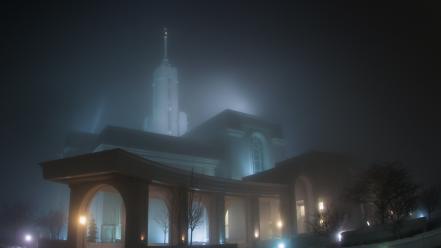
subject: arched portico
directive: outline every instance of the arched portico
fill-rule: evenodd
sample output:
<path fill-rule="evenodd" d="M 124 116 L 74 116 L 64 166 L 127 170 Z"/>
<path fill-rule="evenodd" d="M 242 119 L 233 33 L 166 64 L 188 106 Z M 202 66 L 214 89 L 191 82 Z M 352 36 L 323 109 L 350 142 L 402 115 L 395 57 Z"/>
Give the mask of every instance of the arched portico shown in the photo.
<path fill-rule="evenodd" d="M 269 197 L 275 197 L 288 193 L 288 187 L 284 185 L 257 183 L 217 178 L 161 167 L 120 150 L 96 153 L 83 156 L 55 161 L 44 164 L 45 177 L 55 181 L 67 183 L 70 188 L 70 198 L 68 232 L 68 248 L 84 248 L 85 228 L 79 222 L 79 218 L 89 212 L 94 197 L 100 189 L 107 188 L 118 195 L 125 213 L 120 215 L 119 220 L 110 224 L 117 225 L 125 224 L 125 230 L 121 230 L 120 238 L 122 247 L 139 248 L 148 245 L 148 228 L 149 198 L 154 199 L 159 196 L 164 201 L 160 205 L 169 207 L 169 218 L 171 222 L 168 240 L 171 245 L 182 245 L 188 242 L 188 228 L 186 224 L 189 202 L 189 192 L 195 192 L 200 195 L 204 209 L 202 237 L 195 236 L 195 242 L 214 244 L 229 242 L 225 238 L 225 219 L 226 208 L 232 211 L 232 207 L 225 203 L 229 197 L 238 197 L 242 199 L 236 208 L 244 209 L 240 225 L 243 236 L 236 239 L 246 243 L 243 245 L 250 245 L 257 240 L 255 233 L 259 230 L 259 223 L 258 198 L 262 196 Z M 283 199 L 293 199 L 285 196 L 280 202 L 280 209 L 288 209 L 290 205 L 283 202 Z M 192 176 L 197 177 L 197 187 L 190 187 L 188 182 L 192 181 Z M 281 219 L 290 220 L 288 212 L 283 210 L 281 214 Z M 283 226 L 283 233 L 290 231 L 288 220 Z M 152 188 L 162 189 L 167 194 L 160 194 Z M 230 228 L 228 235 L 230 240 L 233 232 Z M 119 239 L 111 235 L 111 240 Z M 227 224 L 232 223 L 231 217 Z"/>
<path fill-rule="evenodd" d="M 108 224 L 104 223 L 99 230 L 99 242 L 105 241 L 114 245 L 109 247 L 140 247 L 146 238 L 147 231 L 147 213 L 139 210 L 147 210 L 148 188 L 148 183 L 137 181 L 122 177 L 116 176 L 110 176 L 99 180 L 80 182 L 70 184 L 70 201 L 68 231 L 68 242 L 70 248 L 85 248 L 94 245 L 86 243 L 88 224 L 92 215 L 91 212 L 98 212 L 103 208 L 99 206 L 99 202 L 105 199 L 97 199 L 97 194 L 103 194 L 100 198 L 109 198 L 106 200 L 121 202 L 121 212 L 118 221 L 114 220 L 109 222 L 119 223 L 118 225 L 124 226 L 121 231 L 116 230 L 116 224 Z M 104 231 L 111 235 L 106 236 L 102 228 L 108 229 Z M 90 207 L 101 208 L 96 211 Z M 106 210 L 112 211 L 111 207 Z M 108 217 L 113 214 L 107 213 Z M 138 218 L 142 216 L 146 216 L 145 218 Z M 117 240 L 117 235 L 121 238 Z"/>

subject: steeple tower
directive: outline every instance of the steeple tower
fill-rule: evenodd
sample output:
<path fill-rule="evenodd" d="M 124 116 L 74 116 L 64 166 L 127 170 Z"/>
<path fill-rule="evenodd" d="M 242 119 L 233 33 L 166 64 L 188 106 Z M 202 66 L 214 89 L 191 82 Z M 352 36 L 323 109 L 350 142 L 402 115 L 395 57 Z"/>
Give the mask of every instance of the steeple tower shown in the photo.
<path fill-rule="evenodd" d="M 144 124 L 144 130 L 157 133 L 175 136 L 179 136 L 185 133 L 187 129 L 187 117 L 185 113 L 179 111 L 179 105 L 178 76 L 177 69 L 170 64 L 168 60 L 168 32 L 165 27 L 163 30 L 163 42 L 164 50 L 162 62 L 155 71 L 153 77 L 153 82 L 152 109 L 150 118 L 146 118 Z"/>

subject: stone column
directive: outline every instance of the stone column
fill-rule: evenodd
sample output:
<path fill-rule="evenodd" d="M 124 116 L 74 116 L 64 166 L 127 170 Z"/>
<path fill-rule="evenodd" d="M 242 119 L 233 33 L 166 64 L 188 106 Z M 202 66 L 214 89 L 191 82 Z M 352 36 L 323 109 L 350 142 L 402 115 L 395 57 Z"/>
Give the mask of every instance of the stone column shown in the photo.
<path fill-rule="evenodd" d="M 290 192 L 289 195 L 289 200 L 291 203 L 291 210 L 292 220 L 291 232 L 293 235 L 298 233 L 297 228 L 297 205 L 295 191 L 295 183 L 292 183 L 289 187 Z"/>
<path fill-rule="evenodd" d="M 212 219 L 209 221 L 210 225 L 210 231 L 211 235 L 210 239 L 210 243 L 214 244 L 225 243 L 225 198 L 224 193 L 217 193 L 213 195 L 213 205 L 212 203 L 213 208 L 213 212 Z"/>
<path fill-rule="evenodd" d="M 126 211 L 126 219 L 125 242 L 125 247 L 135 248 L 140 247 L 145 247 L 145 245 L 148 241 L 148 198 L 149 196 L 148 183 L 136 180 L 136 179 L 129 178 L 119 183 L 121 184 L 118 187 L 124 200 Z"/>
<path fill-rule="evenodd" d="M 188 210 L 188 192 L 187 188 L 183 187 L 177 187 L 173 189 L 171 209 L 171 218 L 172 218 L 170 230 L 170 241 L 172 245 L 177 245 L 180 247 L 184 246 L 188 240 L 187 218 Z"/>
<path fill-rule="evenodd" d="M 255 237 L 254 234 L 257 231 L 260 237 L 260 224 L 259 205 L 259 201 L 258 196 L 248 196 L 246 201 L 247 203 L 247 226 L 246 235 L 247 239 L 248 247 L 255 247 L 254 243 L 258 238 Z"/>
<path fill-rule="evenodd" d="M 68 228 L 67 239 L 69 248 L 84 248 L 85 230 L 86 226 L 81 226 L 79 223 L 79 218 L 81 214 L 82 203 L 83 204 L 87 193 L 89 189 L 89 185 L 72 184 L 74 185 L 69 185 L 70 189 L 69 211 L 68 222 Z"/>

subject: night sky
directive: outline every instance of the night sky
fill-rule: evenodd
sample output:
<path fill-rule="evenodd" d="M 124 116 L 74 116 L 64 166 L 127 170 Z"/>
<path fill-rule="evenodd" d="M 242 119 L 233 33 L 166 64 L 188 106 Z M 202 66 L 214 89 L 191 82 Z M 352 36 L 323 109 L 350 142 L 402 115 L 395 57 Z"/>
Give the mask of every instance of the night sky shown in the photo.
<path fill-rule="evenodd" d="M 152 72 L 160 62 L 162 54 L 161 30 L 165 25 L 169 31 L 169 58 L 179 71 L 181 108 L 188 113 L 191 128 L 227 107 L 255 115 L 282 124 L 287 143 L 287 157 L 313 150 L 345 153 L 367 162 L 382 160 L 401 160 L 414 172 L 418 180 L 435 181 L 439 175 L 441 141 L 440 98 L 438 87 L 441 82 L 441 10 L 434 2 L 414 1 L 419 5 L 406 5 L 405 1 L 356 1 L 290 1 L 286 3 L 248 1 L 141 1 L 137 2 L 115 1 L 54 2 L 12 1 L 1 5 L 1 56 L 0 202 L 20 200 L 35 205 L 37 209 L 65 207 L 67 188 L 43 180 L 38 162 L 60 157 L 67 134 L 73 130 L 93 132 L 109 124 L 140 129 L 150 107 Z"/>

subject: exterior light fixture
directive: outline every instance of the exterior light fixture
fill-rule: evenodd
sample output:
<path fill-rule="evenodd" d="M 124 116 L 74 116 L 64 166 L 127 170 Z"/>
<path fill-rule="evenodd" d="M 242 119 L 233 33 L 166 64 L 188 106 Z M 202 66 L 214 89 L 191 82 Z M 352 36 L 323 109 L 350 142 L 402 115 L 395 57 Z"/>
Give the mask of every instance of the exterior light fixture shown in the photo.
<path fill-rule="evenodd" d="M 144 241 L 145 238 L 143 234 L 140 235 L 140 240 L 143 241 Z"/>
<path fill-rule="evenodd" d="M 325 206 L 323 201 L 319 201 L 318 206 L 319 211 L 321 212 L 325 210 Z"/>
<path fill-rule="evenodd" d="M 79 224 L 83 226 L 85 226 L 87 223 L 87 217 L 83 215 L 82 214 L 79 218 Z"/>
<path fill-rule="evenodd" d="M 342 236 L 342 232 L 344 231 L 339 231 L 337 234 L 337 241 L 340 242 L 342 241 L 343 237 Z"/>
<path fill-rule="evenodd" d="M 259 232 L 260 231 L 256 230 L 255 229 L 254 236 L 256 239 L 259 238 Z"/>
<path fill-rule="evenodd" d="M 24 241 L 28 243 L 32 242 L 33 238 L 31 234 L 25 234 L 24 239 Z"/>
<path fill-rule="evenodd" d="M 182 241 L 185 241 L 185 235 L 182 235 L 181 238 Z"/>
<path fill-rule="evenodd" d="M 280 219 L 277 223 L 277 226 L 280 230 L 283 226 L 283 223 Z"/>
<path fill-rule="evenodd" d="M 371 225 L 369 221 L 366 221 L 367 226 L 370 226 Z"/>

